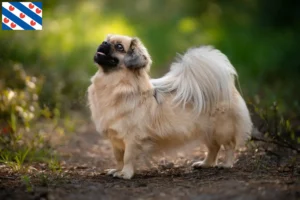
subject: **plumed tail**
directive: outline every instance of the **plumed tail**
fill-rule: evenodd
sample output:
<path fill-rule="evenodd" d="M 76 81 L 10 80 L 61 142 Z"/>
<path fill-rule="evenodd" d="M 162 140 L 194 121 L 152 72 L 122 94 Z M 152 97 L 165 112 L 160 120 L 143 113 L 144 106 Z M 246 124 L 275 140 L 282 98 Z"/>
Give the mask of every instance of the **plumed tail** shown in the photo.
<path fill-rule="evenodd" d="M 157 79 L 152 79 L 151 81 L 154 87 L 159 94 L 163 95 L 166 93 L 174 93 L 174 103 L 177 105 L 182 105 L 184 106 L 188 103 L 192 103 L 196 112 L 198 113 L 209 111 L 220 102 L 232 102 L 232 91 L 234 88 L 234 80 L 237 75 L 236 71 L 226 56 L 218 50 L 213 48 L 212 46 L 204 46 L 202 47 L 189 49 L 183 56 L 179 56 L 178 60 L 171 65 L 171 69 L 164 77 Z"/>

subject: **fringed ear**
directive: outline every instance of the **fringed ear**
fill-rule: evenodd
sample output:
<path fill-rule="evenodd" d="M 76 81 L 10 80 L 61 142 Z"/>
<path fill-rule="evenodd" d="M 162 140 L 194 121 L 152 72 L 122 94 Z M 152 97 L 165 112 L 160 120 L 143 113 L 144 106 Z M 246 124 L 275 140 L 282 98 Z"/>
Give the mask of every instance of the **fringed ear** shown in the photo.
<path fill-rule="evenodd" d="M 143 45 L 138 38 L 133 38 L 131 42 L 130 47 L 124 59 L 124 63 L 127 68 L 134 69 L 138 69 L 148 67 L 151 63 L 152 62 L 150 57 L 146 49 Z"/>

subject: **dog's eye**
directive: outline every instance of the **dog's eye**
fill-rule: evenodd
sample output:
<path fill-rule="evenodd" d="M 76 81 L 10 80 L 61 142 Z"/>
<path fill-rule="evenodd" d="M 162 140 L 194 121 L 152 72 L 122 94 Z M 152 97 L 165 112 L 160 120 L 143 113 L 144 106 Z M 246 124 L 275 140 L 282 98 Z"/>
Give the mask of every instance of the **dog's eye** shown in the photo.
<path fill-rule="evenodd" d="M 124 52 L 124 48 L 122 44 L 116 44 L 115 47 L 118 51 L 123 52 Z"/>

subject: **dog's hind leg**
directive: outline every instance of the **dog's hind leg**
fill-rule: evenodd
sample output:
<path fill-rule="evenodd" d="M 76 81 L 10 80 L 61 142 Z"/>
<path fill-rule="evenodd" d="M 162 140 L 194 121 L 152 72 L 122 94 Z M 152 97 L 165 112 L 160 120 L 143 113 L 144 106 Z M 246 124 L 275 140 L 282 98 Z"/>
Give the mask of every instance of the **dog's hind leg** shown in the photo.
<path fill-rule="evenodd" d="M 235 146 L 235 142 L 231 142 L 231 143 L 224 145 L 223 145 L 225 150 L 225 154 L 224 161 L 222 164 L 218 165 L 220 167 L 229 168 L 233 167 L 235 156 L 234 158 Z"/>
<path fill-rule="evenodd" d="M 216 165 L 217 156 L 220 149 L 220 145 L 216 143 L 212 143 L 208 145 L 207 144 L 208 152 L 206 158 L 205 157 L 204 161 L 200 161 L 193 163 L 192 167 L 197 168 L 208 167 L 212 167 Z"/>

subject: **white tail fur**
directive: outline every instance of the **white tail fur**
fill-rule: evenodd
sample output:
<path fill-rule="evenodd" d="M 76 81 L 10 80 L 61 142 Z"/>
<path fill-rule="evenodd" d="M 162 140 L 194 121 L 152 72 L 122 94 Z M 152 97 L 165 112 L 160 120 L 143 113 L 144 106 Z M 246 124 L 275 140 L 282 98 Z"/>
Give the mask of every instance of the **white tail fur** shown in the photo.
<path fill-rule="evenodd" d="M 159 94 L 163 95 L 164 93 L 175 92 L 174 103 L 183 105 L 184 106 L 189 102 L 193 103 L 195 111 L 199 114 L 199 113 L 208 111 L 218 103 L 222 101 L 231 102 L 234 80 L 237 75 L 236 71 L 226 56 L 218 50 L 213 48 L 212 46 L 204 46 L 202 47 L 189 49 L 184 55 L 179 57 L 178 61 L 172 64 L 170 72 L 161 78 L 157 79 L 152 79 L 151 82 Z"/>

